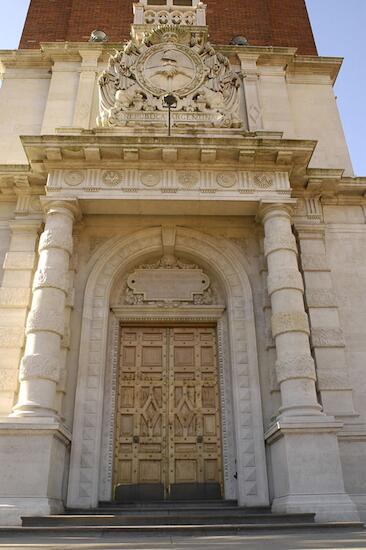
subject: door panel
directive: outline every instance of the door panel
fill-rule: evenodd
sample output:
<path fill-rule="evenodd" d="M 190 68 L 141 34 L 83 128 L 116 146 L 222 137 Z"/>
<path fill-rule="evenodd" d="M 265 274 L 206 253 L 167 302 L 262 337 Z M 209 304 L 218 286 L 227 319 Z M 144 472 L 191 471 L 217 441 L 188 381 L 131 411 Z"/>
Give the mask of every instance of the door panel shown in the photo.
<path fill-rule="evenodd" d="M 160 486 L 166 497 L 177 495 L 181 499 L 185 494 L 197 495 L 204 485 L 215 489 L 215 495 L 221 492 L 222 478 L 221 450 L 220 407 L 217 368 L 215 329 L 211 328 L 153 328 L 122 328 L 117 419 L 117 434 L 114 483 L 121 495 L 128 487 L 149 486 Z"/>
<path fill-rule="evenodd" d="M 118 397 L 117 433 L 115 464 L 115 480 L 117 485 L 165 484 L 166 452 L 166 416 L 163 412 L 166 408 L 166 393 L 167 389 L 166 376 L 167 367 L 166 354 L 166 330 L 157 328 L 145 329 L 132 329 L 124 328 L 122 334 Z"/>

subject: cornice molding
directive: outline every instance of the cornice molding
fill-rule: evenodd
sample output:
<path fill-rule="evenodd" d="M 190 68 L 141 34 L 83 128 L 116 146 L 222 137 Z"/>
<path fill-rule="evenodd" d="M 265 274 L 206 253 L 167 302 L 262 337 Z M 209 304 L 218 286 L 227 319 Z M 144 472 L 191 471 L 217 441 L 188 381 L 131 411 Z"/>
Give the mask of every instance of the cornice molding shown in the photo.
<path fill-rule="evenodd" d="M 232 63 L 240 65 L 240 57 L 255 58 L 258 66 L 279 66 L 285 68 L 287 77 L 291 79 L 305 77 L 317 80 L 321 77 L 326 77 L 332 85 L 335 82 L 344 59 L 337 57 L 328 57 L 297 55 L 297 49 L 286 47 L 252 46 L 213 45 L 215 49 L 229 58 Z M 107 62 L 110 56 L 123 47 L 124 43 L 114 43 L 98 44 L 86 42 L 48 42 L 41 44 L 39 49 L 0 50 L 0 72 L 4 72 L 8 68 L 31 68 L 35 67 L 50 68 L 55 61 L 76 62 L 81 62 L 82 58 L 81 51 L 99 52 L 100 63 Z"/>

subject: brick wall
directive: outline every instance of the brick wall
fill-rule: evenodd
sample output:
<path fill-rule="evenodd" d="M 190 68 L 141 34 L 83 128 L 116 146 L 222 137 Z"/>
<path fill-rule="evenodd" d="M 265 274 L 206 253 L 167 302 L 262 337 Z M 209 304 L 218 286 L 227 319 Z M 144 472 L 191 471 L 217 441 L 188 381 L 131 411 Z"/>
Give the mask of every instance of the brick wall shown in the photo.
<path fill-rule="evenodd" d="M 220 44 L 228 44 L 234 35 L 245 35 L 251 45 L 289 46 L 298 48 L 298 53 L 316 55 L 316 48 L 304 0 L 207 0 L 207 12 L 211 41 Z M 21 49 L 37 47 L 40 42 L 55 41 L 87 41 L 93 29 L 98 28 L 103 30 L 108 34 L 110 41 L 119 42 L 128 39 L 132 20 L 132 0 L 32 0 L 20 44 Z"/>

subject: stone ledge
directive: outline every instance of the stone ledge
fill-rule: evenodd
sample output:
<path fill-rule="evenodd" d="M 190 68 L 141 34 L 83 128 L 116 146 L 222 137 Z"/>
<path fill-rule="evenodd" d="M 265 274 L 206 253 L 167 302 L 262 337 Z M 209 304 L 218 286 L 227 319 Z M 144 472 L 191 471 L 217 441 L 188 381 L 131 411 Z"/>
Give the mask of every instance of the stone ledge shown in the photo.
<path fill-rule="evenodd" d="M 53 433 L 58 432 L 58 434 L 66 443 L 71 442 L 72 438 L 72 435 L 68 428 L 59 422 L 46 418 L 32 418 L 0 417 L 0 436 L 6 433 L 7 435 L 14 434 L 14 435 L 33 434 Z"/>
<path fill-rule="evenodd" d="M 266 443 L 270 444 L 286 434 L 323 432 L 326 433 L 338 433 L 343 427 L 343 423 L 337 421 L 332 417 L 331 417 L 320 414 L 304 417 L 296 417 L 277 420 L 273 425 L 268 428 L 264 435 Z"/>

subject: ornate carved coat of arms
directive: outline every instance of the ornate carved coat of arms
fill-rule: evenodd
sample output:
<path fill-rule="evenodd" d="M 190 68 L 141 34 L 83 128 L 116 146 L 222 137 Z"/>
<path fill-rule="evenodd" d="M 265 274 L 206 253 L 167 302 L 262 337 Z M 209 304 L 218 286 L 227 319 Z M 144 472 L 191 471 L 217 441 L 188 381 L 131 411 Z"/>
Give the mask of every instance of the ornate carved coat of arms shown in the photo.
<path fill-rule="evenodd" d="M 141 44 L 133 39 L 120 51 L 110 58 L 108 69 L 99 78 L 100 94 L 100 113 L 98 124 L 104 127 L 135 126 L 166 126 L 167 120 L 164 99 L 168 93 L 173 95 L 177 104 L 172 113 L 172 126 L 221 127 L 225 128 L 238 127 L 242 125 L 239 114 L 240 104 L 240 79 L 232 70 L 228 59 L 212 47 L 203 32 L 194 32 L 184 27 L 170 26 L 160 26 L 146 35 Z"/>

